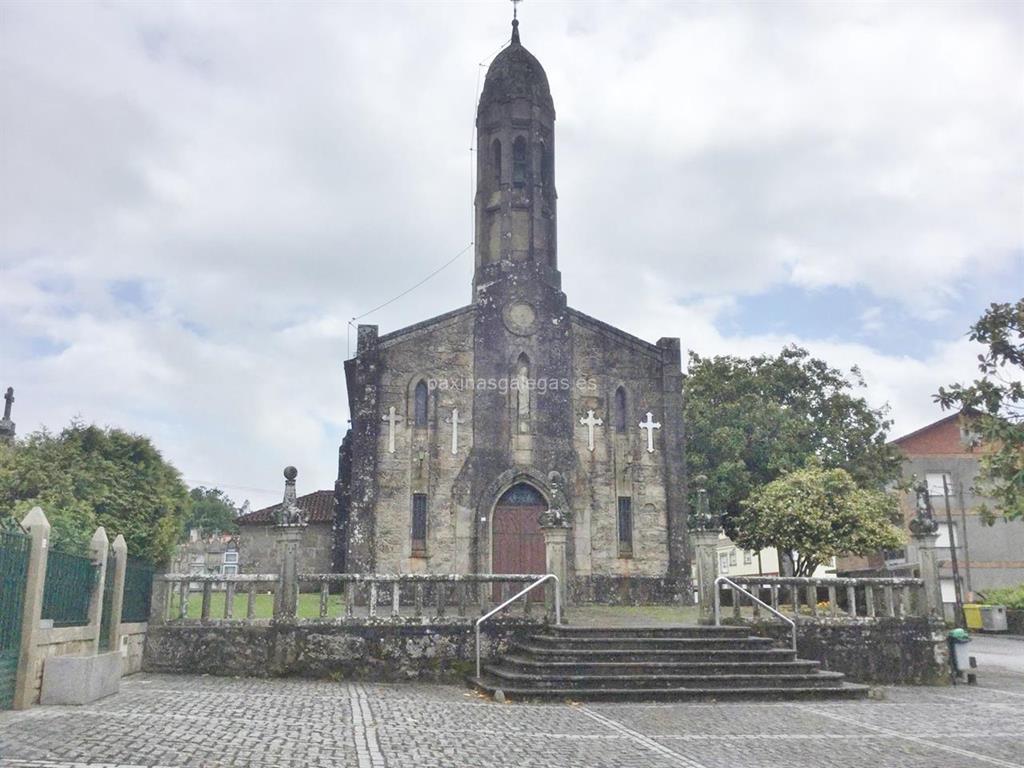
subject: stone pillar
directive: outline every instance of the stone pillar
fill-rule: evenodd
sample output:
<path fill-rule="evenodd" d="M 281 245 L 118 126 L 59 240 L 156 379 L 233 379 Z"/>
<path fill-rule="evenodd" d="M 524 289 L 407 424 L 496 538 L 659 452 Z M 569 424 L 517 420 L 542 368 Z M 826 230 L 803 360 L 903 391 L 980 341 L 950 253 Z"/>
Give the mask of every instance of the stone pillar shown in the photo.
<path fill-rule="evenodd" d="M 90 541 L 90 554 L 92 559 L 98 566 L 98 577 L 90 600 L 89 613 L 89 629 L 92 636 L 93 653 L 98 653 L 101 628 L 104 590 L 107 573 L 107 561 L 109 550 L 109 541 L 104 526 L 99 526 Z"/>
<path fill-rule="evenodd" d="M 547 526 L 542 528 L 544 538 L 546 554 L 546 568 L 548 573 L 553 574 L 559 579 L 557 588 L 562 611 L 564 616 L 567 603 L 567 571 L 566 548 L 569 529 L 563 525 Z"/>
<path fill-rule="evenodd" d="M 698 530 L 690 532 L 690 537 L 694 547 L 694 555 L 696 562 L 698 588 L 699 614 L 702 620 L 709 619 L 713 616 L 714 594 L 714 582 L 718 575 L 718 565 L 717 550 L 720 534 L 719 530 Z"/>
<path fill-rule="evenodd" d="M 34 692 L 32 682 L 35 677 L 38 660 L 36 650 L 37 636 L 39 632 L 49 546 L 50 525 L 40 507 L 34 507 L 20 523 L 30 536 L 30 545 L 22 617 L 19 655 L 13 709 L 26 709 L 31 706 Z"/>
<path fill-rule="evenodd" d="M 928 615 L 940 619 L 944 617 L 936 544 L 938 537 L 938 532 L 922 532 L 911 534 L 917 549 L 921 579 L 924 583 L 925 610 Z"/>
<path fill-rule="evenodd" d="M 113 590 L 111 606 L 111 614 L 108 631 L 109 635 L 109 650 L 114 651 L 120 651 L 121 619 L 124 594 L 127 560 L 127 546 L 123 535 L 119 534 L 114 541 L 112 547 L 114 553 L 115 569 L 113 574 L 107 574 L 107 578 L 113 579 Z"/>
<path fill-rule="evenodd" d="M 277 525 L 275 530 L 279 567 L 279 580 L 274 603 L 274 619 L 295 619 L 297 610 L 299 549 L 304 528 L 296 525 Z"/>

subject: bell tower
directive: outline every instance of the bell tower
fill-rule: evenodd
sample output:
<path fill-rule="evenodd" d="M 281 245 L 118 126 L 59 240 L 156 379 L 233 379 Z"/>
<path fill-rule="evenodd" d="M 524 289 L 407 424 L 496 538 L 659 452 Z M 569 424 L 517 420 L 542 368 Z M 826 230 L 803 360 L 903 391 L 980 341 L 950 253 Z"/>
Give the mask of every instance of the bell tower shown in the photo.
<path fill-rule="evenodd" d="M 478 107 L 477 122 L 477 187 L 475 201 L 475 243 L 474 300 L 479 300 L 480 287 L 511 276 L 547 284 L 557 290 L 560 286 L 556 247 L 556 199 L 554 168 L 554 129 L 555 113 L 546 74 L 538 60 L 521 44 L 517 20 L 513 19 L 511 43 L 494 58 L 488 70 Z"/>

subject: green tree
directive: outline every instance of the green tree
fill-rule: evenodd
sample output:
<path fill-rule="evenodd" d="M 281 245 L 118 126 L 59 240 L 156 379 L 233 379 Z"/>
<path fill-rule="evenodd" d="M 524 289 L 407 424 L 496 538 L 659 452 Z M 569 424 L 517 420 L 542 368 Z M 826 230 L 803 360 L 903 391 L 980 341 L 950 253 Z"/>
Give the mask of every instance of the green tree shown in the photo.
<path fill-rule="evenodd" d="M 721 515 L 727 532 L 733 537 L 744 499 L 784 474 L 802 468 L 810 457 L 817 458 L 825 468 L 843 468 L 861 488 L 881 489 L 900 475 L 901 458 L 885 437 L 891 422 L 886 419 L 886 408 L 874 409 L 855 391 L 865 386 L 859 371 L 854 367 L 848 376 L 798 347 L 789 346 L 775 356 L 736 357 L 728 356 L 705 358 L 691 352 L 684 387 L 688 469 L 691 477 L 702 474 L 708 478 L 707 489 L 712 510 Z"/>
<path fill-rule="evenodd" d="M 189 512 L 185 528 L 199 530 L 203 536 L 216 533 L 235 533 L 239 530 L 236 520 L 238 512 L 232 500 L 222 491 L 216 488 L 208 488 L 200 486 L 192 489 L 189 494 Z"/>
<path fill-rule="evenodd" d="M 772 546 L 792 559 L 795 576 L 810 576 L 818 566 L 839 555 L 861 555 L 899 547 L 905 539 L 901 529 L 893 521 L 899 517 L 898 499 L 893 493 L 860 488 L 848 472 L 839 468 L 827 469 L 813 458 L 804 468 L 789 472 L 753 492 L 741 505 L 742 510 L 737 519 L 735 542 L 745 549 L 758 550 Z"/>
<path fill-rule="evenodd" d="M 95 527 L 103 524 L 111 540 L 118 534 L 124 535 L 131 555 L 157 561 L 167 559 L 180 534 L 188 503 L 187 489 L 177 470 L 163 458 L 148 438 L 115 429 L 104 429 L 74 421 L 57 435 L 42 429 L 0 449 L 0 518 L 19 519 L 36 504 L 42 508 L 51 522 L 54 546 L 84 552 Z"/>
<path fill-rule="evenodd" d="M 978 355 L 979 369 L 983 376 L 969 385 L 956 384 L 941 388 L 934 397 L 943 409 L 960 409 L 968 412 L 972 428 L 990 450 L 982 454 L 980 461 L 981 469 L 977 484 L 979 492 L 994 499 L 996 508 L 1007 520 L 1024 519 L 1024 298 L 1015 303 L 993 303 L 970 329 L 969 338 L 986 345 L 988 350 Z M 994 522 L 994 512 L 985 506 L 987 522 Z"/>

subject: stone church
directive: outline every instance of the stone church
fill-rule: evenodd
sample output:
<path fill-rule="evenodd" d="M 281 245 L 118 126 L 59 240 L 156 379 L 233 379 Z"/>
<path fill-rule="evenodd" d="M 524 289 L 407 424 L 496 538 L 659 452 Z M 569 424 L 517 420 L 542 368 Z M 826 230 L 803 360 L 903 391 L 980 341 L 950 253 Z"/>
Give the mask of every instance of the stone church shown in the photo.
<path fill-rule="evenodd" d="M 667 600 L 686 591 L 688 580 L 680 340 L 665 337 L 652 344 L 571 308 L 561 288 L 557 241 L 555 109 L 544 68 L 522 44 L 515 20 L 511 40 L 489 67 L 478 106 L 475 264 L 470 305 L 381 336 L 375 325 L 359 325 L 356 356 L 344 363 L 352 425 L 340 448 L 334 567 L 347 572 L 545 573 L 545 529 L 565 529 L 567 592 L 572 600 Z"/>

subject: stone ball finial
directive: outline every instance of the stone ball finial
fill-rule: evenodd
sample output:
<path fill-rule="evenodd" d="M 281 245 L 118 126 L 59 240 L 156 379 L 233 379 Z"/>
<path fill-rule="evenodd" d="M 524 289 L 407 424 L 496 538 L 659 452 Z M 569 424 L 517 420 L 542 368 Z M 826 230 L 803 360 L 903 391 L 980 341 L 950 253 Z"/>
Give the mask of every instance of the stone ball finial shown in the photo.
<path fill-rule="evenodd" d="M 287 466 L 284 470 L 284 476 L 286 480 L 291 481 L 296 480 L 298 474 L 297 469 L 293 466 Z"/>

